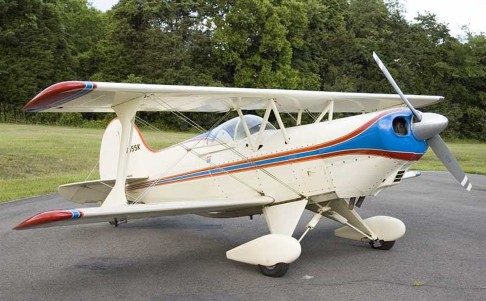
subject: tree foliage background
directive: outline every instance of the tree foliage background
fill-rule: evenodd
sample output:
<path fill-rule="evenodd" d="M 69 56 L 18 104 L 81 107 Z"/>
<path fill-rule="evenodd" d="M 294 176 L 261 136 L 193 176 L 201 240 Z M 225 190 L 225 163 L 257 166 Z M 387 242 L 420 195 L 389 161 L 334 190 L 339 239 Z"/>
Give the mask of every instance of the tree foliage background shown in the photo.
<path fill-rule="evenodd" d="M 412 24 L 405 19 L 403 9 L 396 0 L 180 0 L 166 1 L 144 0 L 122 0 L 105 14 L 93 8 L 86 0 L 0 0 L 0 122 L 37 122 L 76 125 L 88 120 L 102 125 L 104 116 L 88 114 L 26 114 L 21 111 L 22 106 L 39 91 L 54 83 L 65 80 L 83 80 L 171 84 L 297 89 L 337 91 L 394 93 L 372 59 L 372 51 L 379 53 L 404 91 L 410 94 L 445 95 L 446 102 L 429 109 L 446 115 L 451 122 L 445 134 L 450 137 L 486 140 L 486 38 L 484 34 L 472 34 L 466 30 L 461 38 L 451 36 L 447 25 L 439 22 L 433 14 L 419 15 Z M 145 114 L 147 119 L 167 128 L 185 129 L 189 126 L 171 113 Z M 190 114 L 191 119 L 208 128 L 217 118 L 209 114 Z"/>

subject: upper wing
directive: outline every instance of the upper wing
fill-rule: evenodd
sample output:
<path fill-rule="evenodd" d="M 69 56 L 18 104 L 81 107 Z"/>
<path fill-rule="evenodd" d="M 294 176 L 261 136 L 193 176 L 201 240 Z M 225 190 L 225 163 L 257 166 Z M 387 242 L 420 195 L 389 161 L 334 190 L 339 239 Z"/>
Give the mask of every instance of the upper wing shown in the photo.
<path fill-rule="evenodd" d="M 74 112 L 113 112 L 112 107 L 136 99 L 141 101 L 138 111 L 166 111 L 223 112 L 239 108 L 243 110 L 256 110 L 265 109 L 269 99 L 275 99 L 281 112 L 296 112 L 300 111 L 321 112 L 330 101 L 334 101 L 334 112 L 371 112 L 404 105 L 399 96 L 394 94 L 379 94 L 290 90 L 211 87 L 159 85 L 72 81 L 58 83 L 44 90 L 24 106 L 25 111 Z M 406 95 L 413 105 L 418 108 L 439 102 L 444 98 L 440 96 Z"/>
<path fill-rule="evenodd" d="M 17 225 L 14 229 L 20 230 L 37 227 L 59 226 L 72 224 L 93 223 L 107 221 L 131 219 L 160 216 L 175 215 L 216 211 L 232 210 L 234 209 L 268 205 L 274 201 L 271 197 L 259 196 L 254 198 L 244 199 L 206 200 L 164 202 L 156 204 L 137 204 L 107 207 L 93 207 L 65 210 L 53 210 L 40 213 L 28 219 Z"/>

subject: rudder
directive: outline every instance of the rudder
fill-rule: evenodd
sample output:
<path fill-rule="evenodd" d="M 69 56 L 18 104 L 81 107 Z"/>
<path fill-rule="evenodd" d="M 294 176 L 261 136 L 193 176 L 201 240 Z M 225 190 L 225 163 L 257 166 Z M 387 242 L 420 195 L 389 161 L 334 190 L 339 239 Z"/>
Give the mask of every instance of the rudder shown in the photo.
<path fill-rule="evenodd" d="M 121 132 L 121 122 L 117 119 L 113 119 L 106 129 L 103 136 L 100 149 L 99 170 L 101 179 L 116 179 Z M 147 177 L 144 167 L 150 158 L 152 152 L 146 145 L 140 132 L 136 125 L 133 125 L 133 128 L 131 142 L 127 149 L 129 153 L 129 161 L 127 177 Z"/>

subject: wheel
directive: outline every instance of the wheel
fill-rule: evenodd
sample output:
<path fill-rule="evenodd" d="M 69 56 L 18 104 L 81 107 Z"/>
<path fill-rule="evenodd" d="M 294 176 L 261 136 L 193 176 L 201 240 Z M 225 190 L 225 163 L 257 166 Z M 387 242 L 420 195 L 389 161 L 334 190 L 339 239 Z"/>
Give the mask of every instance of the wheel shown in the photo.
<path fill-rule="evenodd" d="M 276 278 L 281 277 L 287 273 L 289 266 L 289 264 L 285 263 L 276 263 L 278 264 L 272 266 L 268 266 L 258 265 L 259 268 L 262 273 L 267 276 Z"/>
<path fill-rule="evenodd" d="M 395 242 L 396 241 L 380 241 L 380 242 L 379 246 L 375 245 L 376 244 L 372 241 L 370 241 L 370 244 L 373 249 L 384 250 L 389 250 L 394 246 Z"/>

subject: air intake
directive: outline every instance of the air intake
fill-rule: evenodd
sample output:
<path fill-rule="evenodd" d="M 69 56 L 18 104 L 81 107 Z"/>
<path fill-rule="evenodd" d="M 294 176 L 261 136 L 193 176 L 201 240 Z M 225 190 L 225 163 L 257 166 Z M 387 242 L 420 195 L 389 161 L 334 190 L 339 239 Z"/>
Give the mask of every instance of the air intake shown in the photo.
<path fill-rule="evenodd" d="M 400 182 L 402 178 L 405 173 L 405 170 L 400 170 L 402 171 L 398 171 L 398 173 L 397 173 L 395 178 L 393 182 L 395 183 Z"/>

